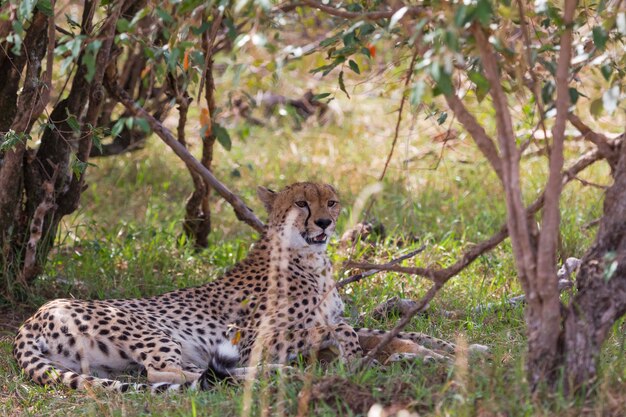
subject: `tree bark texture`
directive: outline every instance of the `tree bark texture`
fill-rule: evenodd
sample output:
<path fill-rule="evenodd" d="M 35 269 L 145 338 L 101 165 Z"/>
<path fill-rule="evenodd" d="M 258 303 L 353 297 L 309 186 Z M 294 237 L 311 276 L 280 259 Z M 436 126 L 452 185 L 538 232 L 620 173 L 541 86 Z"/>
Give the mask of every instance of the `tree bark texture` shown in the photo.
<path fill-rule="evenodd" d="M 15 293 L 16 286 L 24 288 L 40 273 L 55 237 L 61 218 L 75 210 L 84 187 L 83 173 L 74 173 L 71 166 L 71 156 L 75 153 L 78 162 L 86 162 L 91 148 L 92 132 L 89 126 L 95 126 L 100 113 L 105 91 L 102 85 L 104 69 L 109 61 L 116 25 L 123 2 L 114 3 L 109 14 L 98 33 L 94 33 L 93 20 L 98 1 L 85 1 L 80 32 L 85 36 L 101 39 L 103 43 L 96 58 L 95 75 L 90 83 L 85 78 L 87 71 L 80 54 L 68 96 L 57 103 L 50 114 L 47 125 L 40 137 L 40 146 L 35 150 L 27 148 L 26 139 L 34 123 L 44 111 L 50 97 L 54 40 L 54 16 L 48 17 L 39 12 L 35 13 L 27 30 L 21 53 L 15 56 L 8 54 L 0 57 L 0 67 L 12 63 L 7 84 L 3 84 L 0 105 L 2 116 L 12 115 L 10 126 L 4 117 L 0 122 L 2 131 L 14 130 L 17 135 L 24 135 L 24 139 L 2 156 L 0 167 L 0 260 L 3 279 L 0 285 L 1 292 L 8 296 Z M 70 117 L 74 117 L 81 128 L 75 132 L 69 122 Z M 42 80 L 42 61 L 46 55 L 48 60 L 45 75 Z M 18 94 L 22 76 L 24 81 Z M 27 70 L 22 74 L 25 65 Z"/>
<path fill-rule="evenodd" d="M 562 356 L 565 366 L 566 387 L 572 392 L 580 389 L 595 378 L 597 371 L 597 361 L 601 347 L 613 324 L 626 313 L 626 146 L 622 143 L 618 154 L 619 160 L 614 173 L 614 184 L 607 190 L 604 203 L 604 211 L 594 243 L 585 255 L 577 279 L 577 293 L 565 312 L 563 335 Z"/>

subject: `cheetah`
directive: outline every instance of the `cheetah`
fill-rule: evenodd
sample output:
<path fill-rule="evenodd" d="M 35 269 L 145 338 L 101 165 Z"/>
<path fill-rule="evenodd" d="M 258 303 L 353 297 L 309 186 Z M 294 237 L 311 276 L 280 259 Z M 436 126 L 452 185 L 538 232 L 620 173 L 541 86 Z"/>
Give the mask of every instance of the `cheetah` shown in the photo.
<path fill-rule="evenodd" d="M 280 365 L 292 363 L 299 355 L 309 357 L 322 350 L 331 350 L 342 362 L 350 362 L 363 355 L 362 345 L 382 336 L 384 332 L 353 328 L 342 319 L 344 306 L 333 281 L 331 263 L 326 253 L 328 241 L 334 231 L 340 208 L 338 194 L 331 185 L 305 182 L 291 185 L 278 193 L 260 186 L 257 193 L 269 214 L 266 230 L 251 249 L 247 257 L 220 278 L 198 287 L 186 288 L 147 298 L 94 300 L 56 299 L 44 305 L 20 327 L 14 341 L 14 357 L 24 372 L 39 385 L 64 385 L 73 389 L 99 387 L 114 391 L 149 390 L 155 392 L 184 389 L 207 389 L 220 379 L 235 376 L 245 377 L 248 372 L 263 363 Z M 118 375 L 133 369 L 146 372 L 147 384 L 119 381 Z M 396 342 L 411 341 L 422 344 L 438 340 L 424 335 L 403 333 Z M 454 348 L 442 341 L 447 351 Z"/>

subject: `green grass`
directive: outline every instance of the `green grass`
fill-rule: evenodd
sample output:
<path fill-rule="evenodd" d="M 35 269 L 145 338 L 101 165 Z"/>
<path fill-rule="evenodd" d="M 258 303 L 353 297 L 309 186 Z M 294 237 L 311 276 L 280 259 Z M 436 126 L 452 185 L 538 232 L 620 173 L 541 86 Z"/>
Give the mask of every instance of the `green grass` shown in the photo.
<path fill-rule="evenodd" d="M 192 186 L 183 164 L 154 137 L 146 148 L 128 155 L 94 161 L 98 166 L 89 170 L 87 188 L 78 211 L 64 220 L 62 234 L 44 273 L 33 287 L 29 303 L 18 307 L 13 321 L 7 321 L 0 334 L 0 415 L 62 416 L 73 415 L 135 416 L 139 415 L 178 416 L 239 415 L 242 410 L 243 387 L 220 386 L 210 392 L 169 395 L 82 393 L 34 386 L 17 368 L 12 358 L 10 337 L 23 317 L 50 298 L 67 296 L 97 298 L 146 296 L 210 281 L 244 257 L 257 234 L 237 221 L 229 205 L 214 197 L 212 204 L 214 230 L 210 237 L 210 248 L 198 253 L 180 236 L 184 201 Z M 462 361 L 454 367 L 416 363 L 403 366 L 395 365 L 384 371 L 374 368 L 355 375 L 336 365 L 326 370 L 315 368 L 281 378 L 261 379 L 254 392 L 253 415 L 297 414 L 299 393 L 305 393 L 307 374 L 313 376 L 308 411 L 310 415 L 365 415 L 373 402 L 389 406 L 402 406 L 421 415 L 484 416 L 623 415 L 625 384 L 624 322 L 617 324 L 603 352 L 595 399 L 568 400 L 558 395 L 531 396 L 523 374 L 525 330 L 522 308 L 491 313 L 474 313 L 474 307 L 521 294 L 508 242 L 484 255 L 447 284 L 431 304 L 428 315 L 415 318 L 408 328 L 450 340 L 462 340 L 490 345 L 494 353 L 490 361 Z M 387 228 L 387 236 L 374 245 L 358 244 L 353 253 L 333 243 L 330 249 L 338 280 L 350 273 L 340 267 L 347 258 L 382 262 L 426 243 L 426 250 L 405 265 L 450 265 L 468 246 L 492 235 L 504 222 L 503 196 L 495 176 L 464 133 L 444 149 L 430 138 L 444 129 L 419 116 L 412 130 L 408 122 L 401 133 L 388 173 L 383 181 L 383 191 L 375 195 L 369 217 L 378 219 Z M 398 99 L 362 86 L 354 91 L 350 100 L 337 96 L 345 114 L 342 122 L 323 126 L 308 121 L 302 130 L 294 131 L 289 123 L 275 121 L 267 128 L 253 127 L 245 140 L 235 138 L 230 153 L 216 146 L 215 173 L 245 200 L 262 218 L 263 208 L 254 196 L 257 184 L 277 188 L 298 180 L 330 181 L 341 191 L 344 208 L 339 228 L 343 232 L 355 210 L 353 204 L 366 186 L 376 182 L 389 152 Z M 363 314 L 365 325 L 380 328 L 392 328 L 396 318 L 374 321 L 367 313 L 391 296 L 419 298 L 429 284 L 422 278 L 392 273 L 379 274 L 344 289 L 348 317 L 354 322 Z M 583 227 L 602 213 L 602 191 L 573 181 L 565 190 L 562 201 L 562 257 L 581 256 L 592 240 L 595 230 Z M 545 183 L 545 157 L 530 157 L 523 160 L 525 199 L 531 202 Z M 605 185 L 609 180 L 608 168 L 600 163 L 581 176 Z M 303 80 L 291 79 L 274 87 L 284 92 L 306 87 Z M 581 154 L 580 143 L 569 143 L 567 153 L 572 159 Z M 196 118 L 191 114 L 188 137 L 193 140 Z M 398 245 L 399 238 L 406 242 L 416 237 L 417 242 Z M 199 151 L 198 143 L 192 141 L 194 153 Z M 336 87 L 322 84 L 320 91 Z M 454 312 L 454 319 L 443 312 Z"/>

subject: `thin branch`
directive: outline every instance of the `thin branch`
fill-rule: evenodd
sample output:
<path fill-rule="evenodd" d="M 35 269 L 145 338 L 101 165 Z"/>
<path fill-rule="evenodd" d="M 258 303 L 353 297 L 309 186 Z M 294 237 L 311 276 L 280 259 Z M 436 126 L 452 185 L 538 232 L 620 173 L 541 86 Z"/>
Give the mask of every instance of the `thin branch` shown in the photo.
<path fill-rule="evenodd" d="M 454 94 L 445 96 L 448 105 L 456 117 L 470 135 L 479 149 L 487 159 L 501 181 L 503 180 L 502 173 L 502 165 L 498 151 L 492 138 L 487 134 L 485 130 L 471 113 L 467 109 L 459 97 Z"/>
<path fill-rule="evenodd" d="M 200 79 L 199 89 L 198 90 L 197 97 L 200 97 L 204 87 L 205 80 L 207 76 L 207 72 L 209 68 L 209 64 L 213 57 L 213 48 L 217 34 L 217 32 L 221 24 L 223 16 L 223 12 L 218 8 L 214 10 L 213 17 L 213 21 L 210 34 L 205 53 L 205 59 L 202 76 Z M 215 115 L 211 114 L 211 118 Z"/>
<path fill-rule="evenodd" d="M 187 164 L 200 174 L 206 183 L 210 184 L 233 208 L 238 219 L 249 225 L 262 234 L 265 228 L 263 224 L 244 203 L 241 198 L 232 192 L 222 183 L 205 167 L 180 143 L 176 139 L 169 130 L 160 122 L 139 105 L 118 85 L 116 80 L 112 79 L 107 76 L 105 79 L 105 85 L 108 91 L 111 95 L 128 109 L 131 114 L 145 119 L 156 134 Z"/>
<path fill-rule="evenodd" d="M 577 176 L 575 179 L 585 186 L 588 186 L 604 190 L 606 190 L 611 186 L 600 184 L 586 180 Z"/>
<path fill-rule="evenodd" d="M 407 95 L 407 89 L 412 77 L 419 50 L 418 44 L 418 40 L 415 40 L 414 50 L 406 76 L 401 100 L 393 138 L 391 149 L 386 160 L 383 170 L 379 178 L 379 182 L 383 180 L 387 170 L 389 164 L 393 155 L 399 134 L 400 124 L 401 126 L 402 115 Z"/>
<path fill-rule="evenodd" d="M 544 134 L 544 138 L 547 138 L 547 131 L 545 123 L 545 115 L 543 103 L 540 92 L 540 85 L 533 67 L 530 35 L 527 27 L 525 11 L 527 6 L 523 0 L 518 0 L 517 3 L 520 16 L 520 25 L 525 45 L 526 58 L 528 66 L 528 71 L 532 80 L 531 91 L 533 94 L 537 108 L 538 108 L 540 120 L 539 122 Z M 523 147 L 520 151 L 523 152 Z"/>
<path fill-rule="evenodd" d="M 337 8 L 331 5 L 326 5 L 314 0 L 304 0 L 302 4 L 319 10 L 330 15 L 347 19 L 373 20 L 386 19 L 390 18 L 396 13 L 403 7 L 397 7 L 393 9 L 389 10 L 369 12 L 352 12 L 342 9 Z M 429 12 L 427 8 L 419 7 L 407 7 L 404 16 L 411 17 L 421 17 L 425 15 L 429 15 Z"/>
<path fill-rule="evenodd" d="M 577 116 L 572 113 L 568 113 L 568 121 L 583 135 L 584 139 L 588 140 L 597 146 L 599 150 L 607 160 L 613 171 L 616 166 L 618 159 L 618 154 L 616 151 L 609 138 L 603 134 L 594 131 Z"/>
<path fill-rule="evenodd" d="M 358 281 L 382 271 L 382 269 L 372 269 L 367 272 L 356 274 L 349 277 L 336 283 L 336 288 L 341 288 L 347 285 Z M 382 266 L 388 266 L 395 265 L 405 260 L 413 257 L 422 252 L 425 248 L 424 244 L 418 249 L 410 252 L 397 258 L 393 259 L 389 262 L 385 264 L 382 264 Z"/>

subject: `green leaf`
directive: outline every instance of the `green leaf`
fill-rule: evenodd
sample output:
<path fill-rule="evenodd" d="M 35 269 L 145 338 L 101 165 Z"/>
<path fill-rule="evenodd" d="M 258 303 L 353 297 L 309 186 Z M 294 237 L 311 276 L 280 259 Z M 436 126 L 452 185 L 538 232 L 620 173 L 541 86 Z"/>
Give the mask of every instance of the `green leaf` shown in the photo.
<path fill-rule="evenodd" d="M 441 112 L 438 118 L 437 119 L 438 124 L 441 125 L 445 122 L 448 116 L 447 112 Z"/>
<path fill-rule="evenodd" d="M 593 39 L 595 45 L 598 50 L 603 51 L 605 48 L 608 37 L 608 35 L 604 28 L 601 26 L 596 26 L 592 29 L 592 33 Z"/>
<path fill-rule="evenodd" d="M 345 85 L 343 76 L 345 72 L 341 71 L 340 72 L 338 80 L 339 86 L 342 92 L 343 91 L 345 93 L 348 98 L 350 98 L 350 96 L 347 91 Z"/>
<path fill-rule="evenodd" d="M 32 13 L 37 3 L 37 0 L 20 0 L 18 8 L 18 20 L 24 21 L 29 20 Z M 3 2 L 3 8 L 7 3 Z"/>
<path fill-rule="evenodd" d="M 328 46 L 332 45 L 338 42 L 341 37 L 343 33 L 343 31 L 342 31 L 337 34 L 320 42 L 319 46 L 324 48 Z"/>
<path fill-rule="evenodd" d="M 548 80 L 543 86 L 541 92 L 542 100 L 544 104 L 548 104 L 553 102 L 553 95 L 555 91 L 555 85 L 553 81 L 552 80 Z"/>
<path fill-rule="evenodd" d="M 594 117 L 599 118 L 603 110 L 603 102 L 601 98 L 599 98 L 591 102 L 590 107 L 590 112 Z"/>
<path fill-rule="evenodd" d="M 577 103 L 578 100 L 581 95 L 582 95 L 576 88 L 570 87 L 569 90 L 570 102 L 572 105 Z"/>
<path fill-rule="evenodd" d="M 348 64 L 349 64 L 350 69 L 356 73 L 356 74 L 360 74 L 360 70 L 358 64 L 353 60 L 349 60 Z"/>
<path fill-rule="evenodd" d="M 465 26 L 468 7 L 462 4 L 458 4 L 460 5 L 457 5 L 455 14 L 454 18 L 454 22 L 456 27 L 461 28 Z"/>
<path fill-rule="evenodd" d="M 40 12 L 49 17 L 53 16 L 54 15 L 54 11 L 50 0 L 39 0 L 37 3 L 36 7 Z"/>
<path fill-rule="evenodd" d="M 175 22 L 174 18 L 165 10 L 160 7 L 157 7 L 155 11 L 159 18 L 166 23 L 171 23 Z"/>
<path fill-rule="evenodd" d="M 96 62 L 97 54 L 102 44 L 102 41 L 96 39 L 88 44 L 83 55 L 82 64 L 86 66 L 87 70 L 85 78 L 90 84 L 93 79 L 96 69 Z"/>
<path fill-rule="evenodd" d="M 489 0 L 478 0 L 474 14 L 475 18 L 480 22 L 482 26 L 488 26 L 490 22 L 493 11 L 491 4 Z"/>
<path fill-rule="evenodd" d="M 601 66 L 600 70 L 603 76 L 606 81 L 609 81 L 613 71 L 613 69 L 609 64 L 605 64 Z"/>
<path fill-rule="evenodd" d="M 147 120 L 143 118 L 135 118 L 134 120 L 136 125 L 138 126 L 140 130 L 141 130 L 145 133 L 150 133 L 151 131 L 150 125 L 149 124 Z"/>
<path fill-rule="evenodd" d="M 332 94 L 330 93 L 322 93 L 314 95 L 311 99 L 311 101 L 318 101 L 325 98 L 330 96 Z"/>
<path fill-rule="evenodd" d="M 171 52 L 167 58 L 167 68 L 169 72 L 174 73 L 177 66 L 180 60 L 181 56 L 181 52 L 179 48 L 172 48 Z"/>
<path fill-rule="evenodd" d="M 436 83 L 437 89 L 439 92 L 447 96 L 453 94 L 454 88 L 450 74 L 446 73 L 444 68 L 438 63 L 433 63 L 430 68 L 432 76 Z"/>
<path fill-rule="evenodd" d="M 346 47 L 350 47 L 354 46 L 357 42 L 356 36 L 354 32 L 353 31 L 344 35 L 342 39 L 345 46 Z"/>
<path fill-rule="evenodd" d="M 213 123 L 212 127 L 212 131 L 215 136 L 217 140 L 222 146 L 225 150 L 230 151 L 232 146 L 232 142 L 229 134 L 227 130 L 217 123 Z"/>
<path fill-rule="evenodd" d="M 116 122 L 111 129 L 111 136 L 115 138 L 115 137 L 119 136 L 124 127 L 125 119 L 127 118 L 121 117 L 116 121 Z"/>
<path fill-rule="evenodd" d="M 483 74 L 477 71 L 468 71 L 468 77 L 476 86 L 476 93 L 477 97 L 481 97 L 480 100 L 481 102 L 488 92 L 490 88 L 490 83 Z"/>
<path fill-rule="evenodd" d="M 617 261 L 613 261 L 605 271 L 604 276 L 605 283 L 606 282 L 610 281 L 613 276 L 614 276 L 616 271 L 617 271 L 618 263 Z"/>
<path fill-rule="evenodd" d="M 22 132 L 18 133 L 11 129 L 3 135 L 0 139 L 0 152 L 5 152 L 11 150 L 15 147 L 20 143 L 25 143 L 31 137 Z"/>
<path fill-rule="evenodd" d="M 76 177 L 81 177 L 85 172 L 88 166 L 97 166 L 94 164 L 82 161 L 77 158 L 75 154 L 72 154 L 71 159 L 70 167 Z"/>
<path fill-rule="evenodd" d="M 102 140 L 104 136 L 104 133 L 102 128 L 97 128 L 90 124 L 88 124 L 88 128 L 90 132 L 91 136 L 92 145 L 95 146 L 102 154 Z"/>
<path fill-rule="evenodd" d="M 130 27 L 130 23 L 127 19 L 123 18 L 120 18 L 117 22 L 116 26 L 119 33 L 120 32 L 121 33 L 128 32 L 128 31 Z"/>
<path fill-rule="evenodd" d="M 359 28 L 359 32 L 360 36 L 365 36 L 370 34 L 374 32 L 375 30 L 375 26 L 369 23 L 363 23 Z"/>
<path fill-rule="evenodd" d="M 80 130 L 80 125 L 75 115 L 69 113 L 69 111 L 66 107 L 66 111 L 67 117 L 66 121 L 70 128 L 76 133 L 80 133 L 81 129 Z"/>

